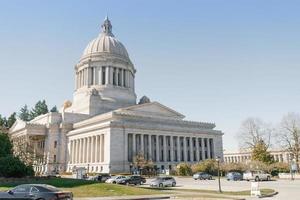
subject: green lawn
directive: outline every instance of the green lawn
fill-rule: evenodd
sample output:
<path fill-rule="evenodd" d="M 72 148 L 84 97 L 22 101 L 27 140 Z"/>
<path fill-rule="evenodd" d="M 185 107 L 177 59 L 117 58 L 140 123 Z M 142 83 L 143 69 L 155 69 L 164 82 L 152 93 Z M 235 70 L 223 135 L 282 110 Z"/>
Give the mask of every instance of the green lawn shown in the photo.
<path fill-rule="evenodd" d="M 49 184 L 62 189 L 73 192 L 74 196 L 79 197 L 88 197 L 111 196 L 115 196 L 138 195 L 144 195 L 161 194 L 161 192 L 153 190 L 142 188 L 127 186 L 111 184 L 99 183 L 94 181 L 90 181 L 74 179 L 53 178 L 49 179 L 31 179 L 20 181 L 0 182 L 0 190 L 4 191 L 16 186 L 17 185 L 27 183 L 45 184 Z"/>

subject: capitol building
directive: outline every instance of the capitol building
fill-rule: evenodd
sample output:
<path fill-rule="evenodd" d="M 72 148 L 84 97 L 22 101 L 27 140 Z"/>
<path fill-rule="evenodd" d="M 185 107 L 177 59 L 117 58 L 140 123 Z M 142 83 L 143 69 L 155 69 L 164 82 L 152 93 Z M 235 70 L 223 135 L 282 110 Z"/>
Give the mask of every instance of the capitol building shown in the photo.
<path fill-rule="evenodd" d="M 106 18 L 101 26 L 102 30 L 100 34 L 88 44 L 75 68 L 75 90 L 73 96 L 73 101 L 66 101 L 60 111 L 39 116 L 28 122 L 17 120 L 10 130 L 9 133 L 14 145 L 14 151 L 17 155 L 25 145 L 31 144 L 33 152 L 41 152 L 41 157 L 36 158 L 34 167 L 37 172 L 43 174 L 54 172 L 71 172 L 75 169 L 84 167 L 90 172 L 112 173 L 129 172 L 134 158 L 138 154 L 144 155 L 145 159 L 152 161 L 156 168 L 161 170 L 170 169 L 182 162 L 193 163 L 200 162 L 204 160 L 219 157 L 223 160 L 223 148 L 222 139 L 223 133 L 219 130 L 215 130 L 215 123 L 189 121 L 184 119 L 184 115 L 158 102 L 152 101 L 146 96 L 137 101 L 135 90 L 135 83 L 136 69 L 130 58 L 125 46 L 114 36 L 110 20 Z"/>

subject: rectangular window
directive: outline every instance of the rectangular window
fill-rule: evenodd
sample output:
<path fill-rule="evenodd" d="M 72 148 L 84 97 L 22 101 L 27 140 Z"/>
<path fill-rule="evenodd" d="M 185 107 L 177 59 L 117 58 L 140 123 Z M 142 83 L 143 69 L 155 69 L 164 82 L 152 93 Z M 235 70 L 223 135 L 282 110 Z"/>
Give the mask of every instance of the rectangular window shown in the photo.
<path fill-rule="evenodd" d="M 126 84 L 126 70 L 123 70 L 123 86 L 126 87 L 127 87 Z"/>
<path fill-rule="evenodd" d="M 113 85 L 117 85 L 116 82 L 116 68 L 113 68 Z"/>
<path fill-rule="evenodd" d="M 54 148 L 57 148 L 57 141 L 54 141 Z"/>
<path fill-rule="evenodd" d="M 118 69 L 117 71 L 118 75 L 117 73 L 118 77 L 118 86 L 121 86 L 121 69 Z"/>
<path fill-rule="evenodd" d="M 57 160 L 56 155 L 53 155 L 53 162 L 55 163 Z"/>
<path fill-rule="evenodd" d="M 106 67 L 102 67 L 102 85 L 105 85 L 106 79 L 106 71 L 105 73 Z"/>

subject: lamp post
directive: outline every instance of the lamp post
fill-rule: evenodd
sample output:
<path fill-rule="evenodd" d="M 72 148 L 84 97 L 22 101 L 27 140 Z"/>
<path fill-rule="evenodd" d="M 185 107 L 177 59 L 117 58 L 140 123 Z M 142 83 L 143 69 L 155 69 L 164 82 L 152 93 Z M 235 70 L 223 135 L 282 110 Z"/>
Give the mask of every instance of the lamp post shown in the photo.
<path fill-rule="evenodd" d="M 222 193 L 221 187 L 220 176 L 220 161 L 219 157 L 216 157 L 217 164 L 218 176 L 218 182 L 219 192 Z"/>

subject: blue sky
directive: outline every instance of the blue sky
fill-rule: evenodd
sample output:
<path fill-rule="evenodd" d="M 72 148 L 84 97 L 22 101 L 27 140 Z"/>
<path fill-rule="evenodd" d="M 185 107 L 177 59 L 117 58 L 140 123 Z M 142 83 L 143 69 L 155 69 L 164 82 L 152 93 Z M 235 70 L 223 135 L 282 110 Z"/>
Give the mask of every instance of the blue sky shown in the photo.
<path fill-rule="evenodd" d="M 188 120 L 215 122 L 218 128 L 224 132 L 224 149 L 229 150 L 237 149 L 237 140 L 236 135 L 241 121 L 248 117 L 258 117 L 268 122 L 277 123 L 285 113 L 292 111 L 299 112 L 300 108 L 300 38 L 300 1 L 222 0 L 175 1 L 106 1 L 67 1 L 22 1 L 0 1 L 0 76 L 1 94 L 0 114 L 7 115 L 18 110 L 25 104 L 31 106 L 40 99 L 46 99 L 50 106 L 60 106 L 65 99 L 71 99 L 74 88 L 74 67 L 88 42 L 99 34 L 102 22 L 107 12 L 112 22 L 114 34 L 126 47 L 137 70 L 136 79 L 136 92 L 138 96 L 147 95 L 152 100 L 158 101 L 186 115 Z"/>

